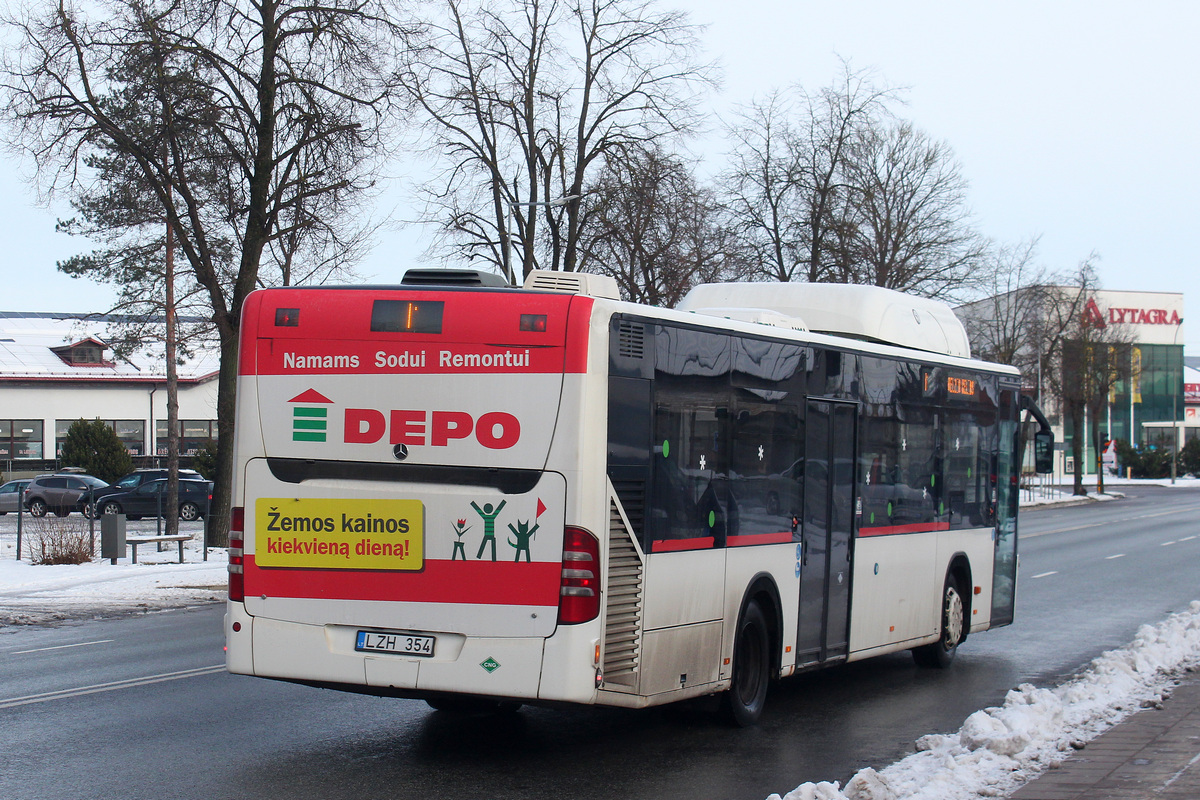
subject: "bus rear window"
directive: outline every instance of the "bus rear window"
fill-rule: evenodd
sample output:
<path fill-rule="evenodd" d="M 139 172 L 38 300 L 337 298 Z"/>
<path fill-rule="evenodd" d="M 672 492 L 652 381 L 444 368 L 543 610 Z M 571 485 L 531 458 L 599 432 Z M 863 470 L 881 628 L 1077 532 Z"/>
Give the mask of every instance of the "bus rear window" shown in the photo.
<path fill-rule="evenodd" d="M 372 308 L 370 331 L 375 332 L 395 332 L 441 334 L 444 302 L 428 300 L 374 300 Z"/>

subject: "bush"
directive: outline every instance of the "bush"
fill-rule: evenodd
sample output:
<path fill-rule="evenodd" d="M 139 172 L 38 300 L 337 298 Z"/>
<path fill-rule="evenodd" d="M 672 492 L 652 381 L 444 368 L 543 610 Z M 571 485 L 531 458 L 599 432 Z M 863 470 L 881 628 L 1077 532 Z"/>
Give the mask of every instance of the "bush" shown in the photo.
<path fill-rule="evenodd" d="M 217 452 L 216 443 L 209 439 L 202 447 L 197 450 L 193 458 L 193 468 L 200 473 L 203 478 L 212 481 L 217 473 Z"/>
<path fill-rule="evenodd" d="M 1165 449 L 1149 448 L 1135 448 L 1121 440 L 1116 442 L 1118 461 L 1124 473 L 1124 468 L 1129 468 L 1132 478 L 1159 479 L 1169 477 L 1171 465 L 1171 452 Z"/>
<path fill-rule="evenodd" d="M 110 483 L 133 470 L 133 462 L 127 450 L 114 431 L 102 420 L 87 420 L 79 419 L 71 424 L 64 441 L 61 459 L 65 466 L 79 467 L 89 474 Z"/>
<path fill-rule="evenodd" d="M 1200 477 L 1200 438 L 1193 438 L 1185 444 L 1185 445 L 1180 451 L 1178 459 L 1178 472 L 1181 474 L 1190 474 Z"/>
<path fill-rule="evenodd" d="M 92 542 L 88 527 L 82 518 L 58 518 L 46 517 L 27 524 L 30 559 L 32 564 L 39 565 L 82 564 L 92 561 Z"/>

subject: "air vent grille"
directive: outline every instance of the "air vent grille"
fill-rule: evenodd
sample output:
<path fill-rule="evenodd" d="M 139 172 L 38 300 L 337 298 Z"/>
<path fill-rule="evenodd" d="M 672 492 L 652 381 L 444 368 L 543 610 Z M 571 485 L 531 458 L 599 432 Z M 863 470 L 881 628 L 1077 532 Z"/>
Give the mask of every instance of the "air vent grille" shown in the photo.
<path fill-rule="evenodd" d="M 623 320 L 618 323 L 618 352 L 619 356 L 641 360 L 645 354 L 645 333 L 643 324 Z"/>
<path fill-rule="evenodd" d="M 641 558 L 614 499 L 610 503 L 609 556 L 607 580 L 605 635 L 604 639 L 603 674 L 605 683 L 634 686 L 639 669 L 643 603 L 643 566 Z"/>

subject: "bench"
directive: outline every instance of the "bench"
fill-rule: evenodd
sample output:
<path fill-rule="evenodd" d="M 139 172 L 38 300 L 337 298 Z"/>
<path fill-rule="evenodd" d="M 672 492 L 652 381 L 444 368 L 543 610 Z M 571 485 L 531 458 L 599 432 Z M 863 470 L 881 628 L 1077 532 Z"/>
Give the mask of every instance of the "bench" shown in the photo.
<path fill-rule="evenodd" d="M 179 563 L 184 563 L 183 552 L 183 542 L 193 539 L 193 534 L 176 534 L 174 535 L 127 535 L 125 540 L 128 545 L 132 546 L 132 563 L 137 564 L 137 549 L 139 544 L 174 542 L 178 542 Z"/>

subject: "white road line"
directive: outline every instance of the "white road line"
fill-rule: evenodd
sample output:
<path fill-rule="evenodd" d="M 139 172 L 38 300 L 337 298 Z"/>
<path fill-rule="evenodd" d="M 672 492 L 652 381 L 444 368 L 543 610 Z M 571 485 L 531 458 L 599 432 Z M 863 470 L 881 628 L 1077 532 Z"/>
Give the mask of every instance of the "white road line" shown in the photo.
<path fill-rule="evenodd" d="M 1161 543 L 1160 546 L 1169 546 L 1173 545 L 1177 543 L 1176 541 L 1172 540 L 1173 541 L 1169 541 Z"/>
<path fill-rule="evenodd" d="M 112 642 L 116 640 L 98 640 L 73 644 L 40 648 L 31 649 L 13 652 L 12 655 L 26 654 L 33 653 L 42 652 L 94 645 Z"/>
<path fill-rule="evenodd" d="M 1054 575 L 1059 573 L 1056 571 L 1049 571 L 1041 574 L 1030 576 L 1034 579 L 1046 577 Z"/>
<path fill-rule="evenodd" d="M 1106 560 L 1111 560 L 1119 558 L 1125 557 L 1125 554 L 1121 553 L 1123 554 L 1116 554 L 1106 557 Z"/>
<path fill-rule="evenodd" d="M 82 696 L 91 694 L 141 686 L 217 673 L 225 670 L 225 665 L 218 665 L 105 683 L 13 698 L 0 699 L 0 709 L 4 709 L 36 703 Z"/>
<path fill-rule="evenodd" d="M 1181 542 L 1186 541 L 1190 541 L 1196 539 L 1197 537 L 1193 535 L 1193 536 L 1184 537 L 1179 540 Z"/>

